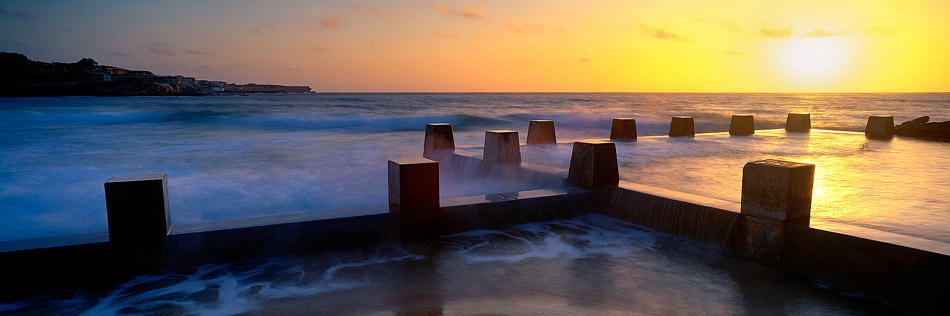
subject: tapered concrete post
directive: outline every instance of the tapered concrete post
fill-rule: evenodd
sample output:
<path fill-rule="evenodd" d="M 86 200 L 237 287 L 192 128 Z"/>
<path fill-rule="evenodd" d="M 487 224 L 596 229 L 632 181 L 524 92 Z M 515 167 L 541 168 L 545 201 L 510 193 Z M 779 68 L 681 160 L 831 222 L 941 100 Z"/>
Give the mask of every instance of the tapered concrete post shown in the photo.
<path fill-rule="evenodd" d="M 872 138 L 891 138 L 894 134 L 894 121 L 893 116 L 878 116 L 870 116 L 867 123 L 865 132 L 867 137 Z"/>
<path fill-rule="evenodd" d="M 729 135 L 744 136 L 753 135 L 755 131 L 753 115 L 733 115 L 731 121 L 729 131 Z"/>
<path fill-rule="evenodd" d="M 413 159 L 397 159 L 388 161 L 388 176 L 389 210 L 392 215 L 399 217 L 401 221 L 413 222 L 430 219 L 439 212 L 439 173 L 438 162 L 423 158 L 415 158 Z"/>
<path fill-rule="evenodd" d="M 809 132 L 811 128 L 810 119 L 810 113 L 788 113 L 788 114 L 785 126 L 785 130 L 788 132 Z"/>
<path fill-rule="evenodd" d="M 432 151 L 436 150 L 451 149 L 455 149 L 455 146 L 452 125 L 447 123 L 428 123 L 426 129 L 423 157 L 433 159 Z"/>
<path fill-rule="evenodd" d="M 595 141 L 578 141 L 574 142 L 568 177 L 569 181 L 583 188 L 592 189 L 603 186 L 617 186 L 619 182 L 619 174 L 617 157 L 615 143 L 611 142 Z"/>
<path fill-rule="evenodd" d="M 779 258 L 784 236 L 784 229 L 787 224 L 794 224 L 808 226 L 810 217 L 815 165 L 775 159 L 748 162 L 743 169 L 741 207 L 741 219 L 736 240 L 736 247 L 745 254 L 759 259 L 772 260 Z"/>
<path fill-rule="evenodd" d="M 631 118 L 614 118 L 612 122 L 611 130 L 609 138 L 613 140 L 637 140 L 637 132 L 636 123 L 635 119 Z"/>
<path fill-rule="evenodd" d="M 555 125 L 553 120 L 530 120 L 529 125 L 526 143 L 530 145 L 533 144 L 555 144 L 556 142 Z"/>
<path fill-rule="evenodd" d="M 109 234 L 109 242 L 126 247 L 154 248 L 156 243 L 164 242 L 170 227 L 170 222 L 167 191 L 167 174 L 147 174 L 140 175 L 116 176 L 104 183 Z"/>
<path fill-rule="evenodd" d="M 670 126 L 669 135 L 670 137 L 689 136 L 695 136 L 694 128 L 694 124 L 693 117 L 689 116 L 677 116 L 672 118 Z"/>
<path fill-rule="evenodd" d="M 485 133 L 484 151 L 483 160 L 487 162 L 506 164 L 520 164 L 521 160 L 521 156 L 518 133 L 516 131 L 504 130 L 490 130 Z"/>

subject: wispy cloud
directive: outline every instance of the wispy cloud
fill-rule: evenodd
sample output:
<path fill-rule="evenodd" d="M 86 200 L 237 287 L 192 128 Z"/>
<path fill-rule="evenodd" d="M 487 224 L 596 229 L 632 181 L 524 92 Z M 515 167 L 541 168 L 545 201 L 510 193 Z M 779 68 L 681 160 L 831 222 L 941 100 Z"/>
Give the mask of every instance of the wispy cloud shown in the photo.
<path fill-rule="evenodd" d="M 300 72 L 301 70 L 297 68 L 291 67 L 285 67 L 284 70 L 294 72 Z"/>
<path fill-rule="evenodd" d="M 727 22 L 723 23 L 723 25 L 728 31 L 733 32 L 737 32 L 741 31 L 741 27 L 736 24 L 732 22 Z"/>
<path fill-rule="evenodd" d="M 480 20 L 487 19 L 488 17 L 487 8 L 482 5 L 470 6 L 465 8 L 459 9 L 453 8 L 453 7 L 436 2 L 433 2 L 431 6 L 432 8 L 443 15 L 448 17 L 457 16 Z"/>
<path fill-rule="evenodd" d="M 474 6 L 468 7 L 462 10 L 462 15 L 469 18 L 478 19 L 486 19 L 488 16 L 486 6 L 481 5 Z"/>
<path fill-rule="evenodd" d="M 250 30 L 250 32 L 254 34 L 261 35 L 265 33 L 259 28 L 255 28 Z"/>
<path fill-rule="evenodd" d="M 852 30 L 834 31 L 830 31 L 819 28 L 813 30 L 805 33 L 805 37 L 831 37 L 848 35 Z"/>
<path fill-rule="evenodd" d="M 149 47 L 147 50 L 149 53 L 167 56 L 172 56 L 176 55 L 176 53 L 170 49 L 165 47 Z"/>
<path fill-rule="evenodd" d="M 169 47 L 169 44 L 160 41 L 156 41 L 155 43 L 154 41 L 152 45 L 156 47 Z"/>
<path fill-rule="evenodd" d="M 687 42 L 692 40 L 689 37 L 683 36 L 659 27 L 654 27 L 641 23 L 640 28 L 643 32 L 647 33 L 652 37 L 657 39 L 666 40 L 676 41 L 681 42 Z"/>
<path fill-rule="evenodd" d="M 893 27 L 892 27 L 875 26 L 870 28 L 865 31 L 865 35 L 889 35 L 894 33 L 897 29 Z"/>
<path fill-rule="evenodd" d="M 133 57 L 134 56 L 125 53 L 113 51 L 109 51 L 108 53 L 107 51 L 107 55 L 112 57 L 129 58 Z"/>
<path fill-rule="evenodd" d="M 205 51 L 190 49 L 186 49 L 185 52 L 189 54 L 203 56 L 207 56 L 211 55 L 209 52 Z"/>
<path fill-rule="evenodd" d="M 457 38 L 457 34 L 453 33 L 444 32 L 439 30 L 436 30 L 431 33 L 434 35 L 440 37 L 453 38 Z"/>
<path fill-rule="evenodd" d="M 792 33 L 792 29 L 774 28 L 768 28 L 762 29 L 758 32 L 759 37 L 760 36 L 776 39 L 779 38 L 787 38 L 791 37 Z"/>
<path fill-rule="evenodd" d="M 354 1 L 349 2 L 350 7 L 354 10 L 359 14 L 363 15 L 367 15 L 382 16 L 387 15 L 398 16 L 407 12 L 405 10 L 391 9 L 379 9 Z"/>
<path fill-rule="evenodd" d="M 333 51 L 329 48 L 320 46 L 313 46 L 312 49 L 319 52 L 328 52 Z"/>
<path fill-rule="evenodd" d="M 332 29 L 337 29 L 341 28 L 343 24 L 341 20 L 338 17 L 334 16 L 328 16 L 318 21 L 321 26 Z"/>
<path fill-rule="evenodd" d="M 19 19 L 28 22 L 32 21 L 34 17 L 28 13 L 16 10 L 8 10 L 0 6 L 0 17 L 10 17 Z"/>
<path fill-rule="evenodd" d="M 545 26 L 535 23 L 528 22 L 524 22 L 508 21 L 507 24 L 516 32 L 520 34 L 527 33 L 533 33 L 540 32 L 545 30 Z"/>
<path fill-rule="evenodd" d="M 577 60 L 581 63 L 585 63 L 592 62 L 592 60 L 588 58 L 580 58 Z"/>
<path fill-rule="evenodd" d="M 746 55 L 742 52 L 736 51 L 728 51 L 724 53 L 724 54 L 728 56 L 739 56 Z"/>

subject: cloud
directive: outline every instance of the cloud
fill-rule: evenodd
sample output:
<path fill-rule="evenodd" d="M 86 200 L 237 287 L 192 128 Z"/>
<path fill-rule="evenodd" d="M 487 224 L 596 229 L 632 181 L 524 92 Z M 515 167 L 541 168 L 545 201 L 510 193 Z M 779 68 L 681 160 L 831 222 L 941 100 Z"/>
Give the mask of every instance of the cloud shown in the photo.
<path fill-rule="evenodd" d="M 0 17 L 10 17 L 20 19 L 24 21 L 28 22 L 32 21 L 34 17 L 28 13 L 16 10 L 9 10 L 9 11 L 2 7 L 0 7 Z"/>
<path fill-rule="evenodd" d="M 481 5 L 471 6 L 461 9 L 461 10 L 453 8 L 453 7 L 441 4 L 437 2 L 433 2 L 431 6 L 433 9 L 440 13 L 444 16 L 450 17 L 457 16 L 480 20 L 486 19 L 488 18 L 487 9 L 485 6 Z"/>
<path fill-rule="evenodd" d="M 478 19 L 485 19 L 488 17 L 487 13 L 487 9 L 482 5 L 468 7 L 462 10 L 462 15 L 463 15 L 469 18 Z"/>
<path fill-rule="evenodd" d="M 458 15 L 458 12 L 453 8 L 449 6 L 443 5 L 437 2 L 433 2 L 431 6 L 431 7 L 445 16 L 453 16 Z"/>
<path fill-rule="evenodd" d="M 730 56 L 740 56 L 745 55 L 744 53 L 736 51 L 729 51 L 725 52 L 725 55 Z"/>
<path fill-rule="evenodd" d="M 168 44 L 164 42 L 156 41 L 157 42 L 153 42 L 153 46 L 158 47 L 169 47 L 169 44 Z"/>
<path fill-rule="evenodd" d="M 258 28 L 255 28 L 250 30 L 251 33 L 261 35 L 264 33 L 262 30 Z"/>
<path fill-rule="evenodd" d="M 820 28 L 817 28 L 809 32 L 805 33 L 805 37 L 826 37 L 843 36 L 848 34 L 852 31 L 848 30 L 834 32 L 836 31 L 827 31 Z"/>
<path fill-rule="evenodd" d="M 106 53 L 108 54 L 106 55 L 114 57 L 129 58 L 134 56 L 125 53 L 113 51 L 110 51 Z"/>
<path fill-rule="evenodd" d="M 581 63 L 587 63 L 592 61 L 591 59 L 587 58 L 580 58 L 577 60 Z"/>
<path fill-rule="evenodd" d="M 543 25 L 534 23 L 526 22 L 522 22 L 508 21 L 507 24 L 516 32 L 520 34 L 540 32 L 546 28 Z"/>
<path fill-rule="evenodd" d="M 334 29 L 338 29 L 342 27 L 342 21 L 338 18 L 334 16 L 329 16 L 324 18 L 319 21 L 319 24 L 327 28 Z"/>
<path fill-rule="evenodd" d="M 722 24 L 728 31 L 733 32 L 737 32 L 741 31 L 741 26 L 740 28 L 737 24 L 730 22 L 726 22 Z"/>
<path fill-rule="evenodd" d="M 761 29 L 758 34 L 758 35 L 766 37 L 775 39 L 780 38 L 787 38 L 791 37 L 792 33 L 791 29 L 766 28 L 768 29 Z"/>
<path fill-rule="evenodd" d="M 321 52 L 329 52 L 332 50 L 329 48 L 319 46 L 315 46 L 314 45 L 313 50 Z"/>
<path fill-rule="evenodd" d="M 291 67 L 285 67 L 284 70 L 293 72 L 297 72 L 301 71 L 300 69 Z"/>
<path fill-rule="evenodd" d="M 210 53 L 206 51 L 202 51 L 191 49 L 186 49 L 185 52 L 189 54 L 203 56 L 207 56 L 211 55 Z"/>
<path fill-rule="evenodd" d="M 350 7 L 354 10 L 359 14 L 363 15 L 367 15 L 382 16 L 387 15 L 398 16 L 407 12 L 405 10 L 389 9 L 378 9 L 353 1 L 349 2 Z"/>
<path fill-rule="evenodd" d="M 438 30 L 436 30 L 432 32 L 433 35 L 441 37 L 452 38 L 457 38 L 457 34 L 453 33 L 449 33 L 440 31 Z"/>
<path fill-rule="evenodd" d="M 692 41 L 689 37 L 682 36 L 667 30 L 657 27 L 652 27 L 648 25 L 644 24 L 640 24 L 641 30 L 647 33 L 652 37 L 657 39 L 684 42 Z"/>
<path fill-rule="evenodd" d="M 149 53 L 167 56 L 173 56 L 177 54 L 173 52 L 173 51 L 167 48 L 163 47 L 149 47 L 147 50 Z"/>
<path fill-rule="evenodd" d="M 870 28 L 865 31 L 865 35 L 870 35 L 868 36 L 877 35 L 889 35 L 895 32 L 897 28 L 890 27 L 892 28 L 877 26 L 875 26 Z"/>

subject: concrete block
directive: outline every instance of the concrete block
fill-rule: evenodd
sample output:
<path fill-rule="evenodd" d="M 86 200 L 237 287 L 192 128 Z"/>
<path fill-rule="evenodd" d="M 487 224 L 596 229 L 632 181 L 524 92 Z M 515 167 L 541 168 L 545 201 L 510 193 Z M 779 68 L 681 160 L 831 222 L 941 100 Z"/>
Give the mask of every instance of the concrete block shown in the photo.
<path fill-rule="evenodd" d="M 487 162 L 506 164 L 521 164 L 521 157 L 518 133 L 516 131 L 504 130 L 490 130 L 485 133 L 484 153 L 483 160 Z"/>
<path fill-rule="evenodd" d="M 784 242 L 786 223 L 772 219 L 741 215 L 737 224 L 736 232 L 732 247 L 742 255 L 760 260 L 769 261 L 779 260 Z"/>
<path fill-rule="evenodd" d="M 447 123 L 431 123 L 426 125 L 426 128 L 423 157 L 432 159 L 432 151 L 436 150 L 451 149 L 455 149 L 455 146 L 452 125 Z"/>
<path fill-rule="evenodd" d="M 737 115 L 732 115 L 729 131 L 730 135 L 742 136 L 753 135 L 755 131 L 753 115 Z"/>
<path fill-rule="evenodd" d="M 630 140 L 637 140 L 637 132 L 636 123 L 635 119 L 631 118 L 613 118 L 612 125 L 609 139 Z"/>
<path fill-rule="evenodd" d="M 529 125 L 526 144 L 555 144 L 556 142 L 555 125 L 553 120 L 530 120 Z"/>
<path fill-rule="evenodd" d="M 672 118 L 670 126 L 669 135 L 670 137 L 689 136 L 695 136 L 694 127 L 694 122 L 693 117 L 689 116 L 677 116 Z"/>
<path fill-rule="evenodd" d="M 788 113 L 788 114 L 785 126 L 785 130 L 788 132 L 809 132 L 811 128 L 810 119 L 810 113 Z"/>
<path fill-rule="evenodd" d="M 388 160 L 388 167 L 389 210 L 392 215 L 407 219 L 420 218 L 429 218 L 439 211 L 439 173 L 438 162 L 423 158 L 414 158 L 412 159 L 404 159 Z"/>
<path fill-rule="evenodd" d="M 876 116 L 870 116 L 867 123 L 865 132 L 867 137 L 872 138 L 891 138 L 894 134 L 894 121 L 893 116 Z"/>
<path fill-rule="evenodd" d="M 745 215 L 804 225 L 808 226 L 809 220 L 814 178 L 815 165 L 811 164 L 774 159 L 749 162 L 743 167 L 741 206 L 741 213 Z"/>
<path fill-rule="evenodd" d="M 619 182 L 619 174 L 617 157 L 615 144 L 611 142 L 593 141 L 578 141 L 574 143 L 569 171 L 568 180 L 578 186 L 589 189 L 604 186 L 617 186 Z"/>
<path fill-rule="evenodd" d="M 104 183 L 109 233 L 110 242 L 126 246 L 135 246 L 150 247 L 145 245 L 163 241 L 167 235 L 170 227 L 170 222 L 167 192 L 167 174 L 147 174 L 140 175 L 116 176 Z"/>

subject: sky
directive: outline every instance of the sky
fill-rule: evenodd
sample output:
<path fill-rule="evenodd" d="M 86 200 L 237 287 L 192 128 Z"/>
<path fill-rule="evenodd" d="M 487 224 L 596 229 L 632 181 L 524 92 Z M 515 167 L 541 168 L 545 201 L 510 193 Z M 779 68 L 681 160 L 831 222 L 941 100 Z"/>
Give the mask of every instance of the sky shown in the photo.
<path fill-rule="evenodd" d="M 5 0 L 0 3 L 0 51 L 21 53 L 35 60 L 74 62 L 89 56 L 104 65 L 231 82 L 308 85 L 318 92 L 903 92 L 950 91 L 950 1 L 757 0 L 587 1 L 182 1 L 87 1 Z"/>

